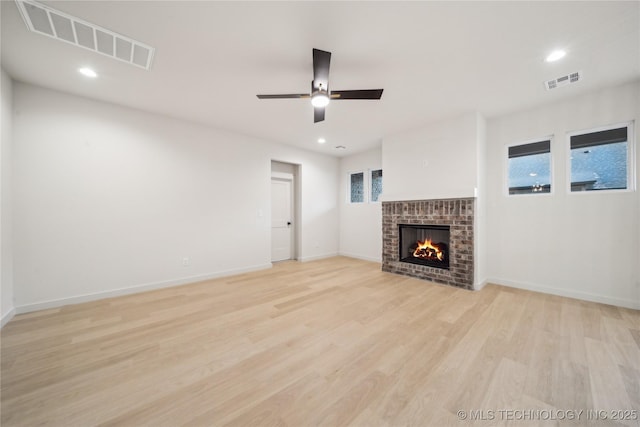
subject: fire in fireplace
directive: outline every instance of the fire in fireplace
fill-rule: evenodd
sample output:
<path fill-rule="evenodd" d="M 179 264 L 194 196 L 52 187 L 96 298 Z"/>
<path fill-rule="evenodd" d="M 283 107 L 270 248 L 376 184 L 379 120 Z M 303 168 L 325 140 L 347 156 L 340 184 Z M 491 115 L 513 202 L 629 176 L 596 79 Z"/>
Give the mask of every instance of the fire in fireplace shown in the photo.
<path fill-rule="evenodd" d="M 413 253 L 413 257 L 429 260 L 436 261 L 444 261 L 445 249 L 443 244 L 432 243 L 430 238 L 423 242 L 418 241 L 417 246 Z"/>
<path fill-rule="evenodd" d="M 449 269 L 449 250 L 450 226 L 434 225 L 419 225 L 399 224 L 399 261 L 404 262 L 445 269 Z"/>

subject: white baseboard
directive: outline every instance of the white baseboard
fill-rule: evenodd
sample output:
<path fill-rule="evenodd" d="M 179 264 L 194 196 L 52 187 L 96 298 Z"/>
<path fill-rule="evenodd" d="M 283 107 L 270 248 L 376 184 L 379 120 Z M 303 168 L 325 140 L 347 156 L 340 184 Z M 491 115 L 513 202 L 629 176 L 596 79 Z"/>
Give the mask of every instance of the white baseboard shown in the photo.
<path fill-rule="evenodd" d="M 339 252 L 339 256 L 342 256 L 352 258 L 379 263 L 383 262 L 382 261 L 381 258 L 377 258 L 365 256 L 357 254 L 345 252 Z"/>
<path fill-rule="evenodd" d="M 303 262 L 307 262 L 312 261 L 329 258 L 333 257 L 338 256 L 338 253 L 327 253 L 329 254 L 315 255 L 316 256 L 302 257 L 298 258 L 298 261 Z"/>
<path fill-rule="evenodd" d="M 15 316 L 16 312 L 15 308 L 12 307 L 6 314 L 2 316 L 0 326 L 0 328 L 4 327 L 6 324 L 7 323 Z"/>
<path fill-rule="evenodd" d="M 556 288 L 543 285 L 508 280 L 496 278 L 491 278 L 486 280 L 487 283 L 492 283 L 504 286 L 533 291 L 543 293 L 566 297 L 593 302 L 640 310 L 640 301 L 634 301 L 613 297 L 577 291 L 569 289 Z"/>
<path fill-rule="evenodd" d="M 81 295 L 17 306 L 14 313 L 19 314 L 69 305 L 132 294 L 153 290 L 176 286 L 184 285 L 193 283 L 255 271 L 272 268 L 272 263 L 266 263 L 258 265 L 242 268 L 217 272 L 203 275 L 191 276 L 178 279 L 139 285 L 102 292 Z"/>
<path fill-rule="evenodd" d="M 474 284 L 474 288 L 473 289 L 477 291 L 481 290 L 489 283 L 487 280 L 483 280 L 478 283 L 479 284 Z"/>

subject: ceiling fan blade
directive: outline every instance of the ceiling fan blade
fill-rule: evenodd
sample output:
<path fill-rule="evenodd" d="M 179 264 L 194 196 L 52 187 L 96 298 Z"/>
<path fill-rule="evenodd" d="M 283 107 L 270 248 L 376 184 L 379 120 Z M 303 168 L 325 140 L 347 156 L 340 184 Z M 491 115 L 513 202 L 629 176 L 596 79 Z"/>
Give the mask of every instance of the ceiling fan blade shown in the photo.
<path fill-rule="evenodd" d="M 325 117 L 325 108 L 323 107 L 315 107 L 314 110 L 314 123 L 321 122 L 319 121 L 324 121 Z"/>
<path fill-rule="evenodd" d="M 325 91 L 328 87 L 329 72 L 330 66 L 331 53 L 317 49 L 313 49 L 313 71 L 314 73 L 313 88 L 317 90 L 321 83 Z"/>
<path fill-rule="evenodd" d="M 273 95 L 255 95 L 260 99 L 291 99 L 304 98 L 308 98 L 311 96 L 308 94 L 277 94 Z"/>
<path fill-rule="evenodd" d="M 370 89 L 368 90 L 351 90 L 335 91 L 331 91 L 331 99 L 339 100 L 350 99 L 371 99 L 376 100 L 381 98 L 384 89 Z"/>

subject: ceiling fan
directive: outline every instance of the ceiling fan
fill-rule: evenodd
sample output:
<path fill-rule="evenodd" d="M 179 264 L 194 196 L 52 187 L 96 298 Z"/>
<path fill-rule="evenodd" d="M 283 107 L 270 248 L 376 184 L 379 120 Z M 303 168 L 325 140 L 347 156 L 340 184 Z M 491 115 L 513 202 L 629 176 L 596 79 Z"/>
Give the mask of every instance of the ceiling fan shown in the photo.
<path fill-rule="evenodd" d="M 264 95 L 256 95 L 260 99 L 277 99 L 310 98 L 311 102 L 314 107 L 314 123 L 323 121 L 325 117 L 325 107 L 329 104 L 330 100 L 346 100 L 357 99 L 364 100 L 368 99 L 377 100 L 381 98 L 383 89 L 353 90 L 347 90 L 329 91 L 329 84 L 328 84 L 331 53 L 317 49 L 313 49 L 313 69 L 314 77 L 311 83 L 311 94 L 286 94 Z"/>

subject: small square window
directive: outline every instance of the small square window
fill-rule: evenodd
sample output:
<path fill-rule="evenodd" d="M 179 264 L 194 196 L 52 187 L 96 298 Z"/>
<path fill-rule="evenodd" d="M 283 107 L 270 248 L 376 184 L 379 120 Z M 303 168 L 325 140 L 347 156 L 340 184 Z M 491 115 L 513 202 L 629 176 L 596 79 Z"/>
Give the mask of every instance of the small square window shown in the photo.
<path fill-rule="evenodd" d="M 364 172 L 359 172 L 355 173 L 350 173 L 350 188 L 349 186 L 350 193 L 350 199 L 349 199 L 351 203 L 364 203 L 364 195 L 365 191 L 364 182 Z"/>
<path fill-rule="evenodd" d="M 519 194 L 533 194 L 550 193 L 551 189 L 551 163 L 550 140 L 536 142 L 508 147 L 508 186 L 510 195 Z"/>
<path fill-rule="evenodd" d="M 628 126 L 624 126 L 605 130 L 570 135 L 570 152 L 571 192 L 595 191 L 604 190 L 624 190 L 628 188 L 628 180 L 630 167 L 629 144 L 628 138 L 629 130 Z"/>
<path fill-rule="evenodd" d="M 382 193 L 383 187 L 383 180 L 382 182 L 383 177 L 382 169 L 381 169 L 371 171 L 370 187 L 370 202 L 380 202 L 380 197 Z"/>

